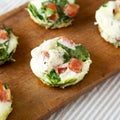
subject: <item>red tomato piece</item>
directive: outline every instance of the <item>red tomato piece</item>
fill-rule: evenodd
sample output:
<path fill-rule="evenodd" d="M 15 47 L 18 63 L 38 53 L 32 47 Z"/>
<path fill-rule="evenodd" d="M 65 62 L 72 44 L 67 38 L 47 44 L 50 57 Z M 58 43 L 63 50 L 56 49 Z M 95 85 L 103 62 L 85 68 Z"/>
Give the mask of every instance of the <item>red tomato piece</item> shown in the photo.
<path fill-rule="evenodd" d="M 55 3 L 51 3 L 47 5 L 46 4 L 46 8 L 49 8 L 55 11 L 56 12 L 57 12 L 57 7 Z M 56 13 L 54 14 L 48 18 L 51 20 L 56 20 L 58 18 L 58 14 Z"/>
<path fill-rule="evenodd" d="M 1 81 L 0 84 L 0 93 L 3 89 L 3 87 Z"/>
<path fill-rule="evenodd" d="M 6 39 L 10 37 L 8 33 L 4 30 L 0 30 L 0 39 Z"/>
<path fill-rule="evenodd" d="M 83 62 L 75 58 L 72 58 L 70 61 L 69 65 L 68 66 L 69 69 L 74 72 L 79 73 L 83 66 Z"/>
<path fill-rule="evenodd" d="M 11 100 L 11 96 L 10 89 L 3 89 L 3 86 L 1 82 L 0 85 L 0 101 L 10 101 Z"/>
<path fill-rule="evenodd" d="M 64 13 L 68 16 L 72 18 L 75 17 L 78 12 L 79 8 L 79 5 L 75 4 L 67 4 L 64 9 Z"/>
<path fill-rule="evenodd" d="M 8 90 L 4 90 L 0 92 L 0 101 L 10 101 L 11 100 L 11 96 L 9 88 Z"/>
<path fill-rule="evenodd" d="M 46 4 L 46 8 L 49 8 L 55 11 L 57 11 L 57 8 L 55 3 L 51 3 L 47 5 Z"/>
<path fill-rule="evenodd" d="M 62 68 L 57 68 L 57 73 L 60 74 L 66 71 L 67 69 L 67 67 L 60 67 Z"/>
<path fill-rule="evenodd" d="M 49 17 L 50 20 L 56 20 L 58 18 L 58 14 L 56 13 Z"/>
<path fill-rule="evenodd" d="M 6 98 L 6 92 L 5 91 L 1 91 L 0 94 L 0 101 L 7 101 Z"/>

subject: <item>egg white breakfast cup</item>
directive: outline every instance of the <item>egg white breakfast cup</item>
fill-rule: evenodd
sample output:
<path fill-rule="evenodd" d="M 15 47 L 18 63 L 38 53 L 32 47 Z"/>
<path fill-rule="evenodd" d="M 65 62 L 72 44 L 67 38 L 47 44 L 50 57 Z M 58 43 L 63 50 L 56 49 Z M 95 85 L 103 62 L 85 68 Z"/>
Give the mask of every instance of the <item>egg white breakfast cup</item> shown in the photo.
<path fill-rule="evenodd" d="M 105 39 L 104 40 L 110 43 L 114 44 L 114 45 L 117 49 L 120 45 L 120 1 L 118 0 L 114 1 L 110 1 L 106 3 L 105 3 L 102 5 L 100 7 L 96 12 L 95 16 L 96 20 L 95 24 L 98 25 L 98 28 L 100 32 L 101 37 Z"/>
<path fill-rule="evenodd" d="M 28 4 L 27 11 L 28 11 L 31 18 L 34 22 L 40 25 L 45 27 L 47 30 L 48 28 L 52 29 L 66 27 L 72 24 L 72 22 L 77 13 L 79 9 L 79 5 L 77 3 L 76 5 L 76 0 L 63 0 L 65 1 L 59 0 L 30 0 Z"/>
<path fill-rule="evenodd" d="M 55 38 L 45 41 L 39 46 L 35 48 L 31 51 L 32 58 L 30 62 L 30 65 L 33 72 L 42 82 L 50 86 L 64 88 L 68 86 L 73 85 L 77 83 L 82 80 L 87 73 L 88 73 L 90 65 L 92 62 L 90 58 L 90 55 L 86 49 L 80 44 L 76 44 L 73 42 L 72 42 L 65 37 L 58 37 L 56 38 Z"/>

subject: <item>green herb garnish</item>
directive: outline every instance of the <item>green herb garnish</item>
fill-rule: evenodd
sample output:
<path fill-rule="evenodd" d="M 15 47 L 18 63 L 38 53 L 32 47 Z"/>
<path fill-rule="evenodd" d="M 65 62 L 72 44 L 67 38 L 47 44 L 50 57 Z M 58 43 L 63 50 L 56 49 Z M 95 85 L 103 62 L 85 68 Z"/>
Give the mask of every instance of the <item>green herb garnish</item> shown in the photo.
<path fill-rule="evenodd" d="M 5 25 L 4 24 L 2 28 L 3 30 L 4 28 L 5 32 L 6 30 L 9 35 L 12 31 L 12 28 L 9 28 Z"/>
<path fill-rule="evenodd" d="M 105 3 L 100 6 L 104 7 L 107 7 L 107 3 Z"/>
<path fill-rule="evenodd" d="M 69 48 L 63 45 L 58 42 L 57 41 L 57 46 L 58 46 L 64 49 L 66 52 L 63 56 L 65 60 L 64 62 L 68 62 L 71 58 L 75 58 L 79 60 L 86 61 L 90 56 L 88 52 L 86 49 L 84 49 L 86 48 L 81 45 L 75 46 L 75 50 Z"/>
<path fill-rule="evenodd" d="M 5 83 L 4 86 L 5 89 L 9 89 L 8 85 Z"/>
<path fill-rule="evenodd" d="M 35 17 L 39 17 L 37 18 L 43 19 L 42 15 L 39 14 L 35 6 L 29 3 L 28 6 L 28 8 L 33 15 Z"/>
<path fill-rule="evenodd" d="M 12 56 L 14 52 L 14 49 L 9 55 L 8 52 L 9 40 L 5 41 L 5 42 L 0 44 L 0 65 L 5 63 L 7 61 L 15 61 L 12 57 Z"/>
<path fill-rule="evenodd" d="M 56 85 L 60 80 L 61 82 L 61 79 L 54 69 L 50 71 L 51 72 L 47 74 L 47 78 L 50 80 L 53 85 Z"/>

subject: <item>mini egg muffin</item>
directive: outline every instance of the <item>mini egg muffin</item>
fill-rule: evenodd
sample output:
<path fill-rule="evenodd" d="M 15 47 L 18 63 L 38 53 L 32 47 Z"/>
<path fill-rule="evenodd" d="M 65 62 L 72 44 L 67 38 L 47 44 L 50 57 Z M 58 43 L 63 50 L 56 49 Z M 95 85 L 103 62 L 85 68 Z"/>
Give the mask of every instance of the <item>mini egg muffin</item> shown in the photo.
<path fill-rule="evenodd" d="M 105 3 L 102 5 L 100 7 L 96 12 L 95 19 L 96 17 L 96 23 L 94 24 L 97 24 L 101 35 L 103 39 L 110 43 L 114 44 L 114 45 L 117 49 L 120 45 L 120 0 L 115 0 L 117 1 L 109 1 L 106 3 Z"/>
<path fill-rule="evenodd" d="M 76 0 L 30 0 L 28 4 L 27 10 L 29 13 L 32 20 L 38 24 L 45 27 L 46 29 L 49 28 L 53 29 L 58 28 L 66 27 L 72 24 L 72 22 L 77 13 L 79 9 L 79 5 L 77 3 L 76 5 Z"/>
<path fill-rule="evenodd" d="M 58 37 L 45 41 L 39 46 L 35 48 L 31 51 L 32 58 L 30 62 L 30 65 L 33 72 L 42 82 L 50 86 L 63 88 L 67 86 L 73 85 L 77 83 L 82 80 L 87 73 L 88 73 L 91 62 L 92 63 L 89 52 L 80 44 L 75 44 L 74 42 L 63 36 L 62 37 Z"/>
<path fill-rule="evenodd" d="M 9 114 L 11 113 L 12 109 L 11 104 L 12 106 L 11 92 L 8 86 L 6 85 L 8 84 L 2 84 L 0 81 L 0 120 L 6 120 Z"/>
<path fill-rule="evenodd" d="M 17 38 L 13 33 L 11 29 L 4 25 L 0 25 L 0 65 L 1 65 L 8 61 L 15 61 L 12 57 L 13 53 L 17 50 L 16 49 L 18 43 Z"/>

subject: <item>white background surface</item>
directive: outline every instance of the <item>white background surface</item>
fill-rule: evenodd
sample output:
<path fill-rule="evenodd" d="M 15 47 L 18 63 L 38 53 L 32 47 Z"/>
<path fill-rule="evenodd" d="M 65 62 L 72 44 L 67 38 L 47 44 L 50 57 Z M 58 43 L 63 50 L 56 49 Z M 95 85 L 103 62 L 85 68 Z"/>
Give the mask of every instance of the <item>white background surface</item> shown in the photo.
<path fill-rule="evenodd" d="M 75 101 L 72 102 L 62 109 L 53 114 L 48 120 L 120 120 L 120 73 L 117 74 L 113 76 L 105 82 L 100 85 L 95 87 L 94 89 L 87 93 L 83 95 Z M 0 0 L 0 15 L 5 13 L 14 8 L 26 2 L 28 0 Z"/>

